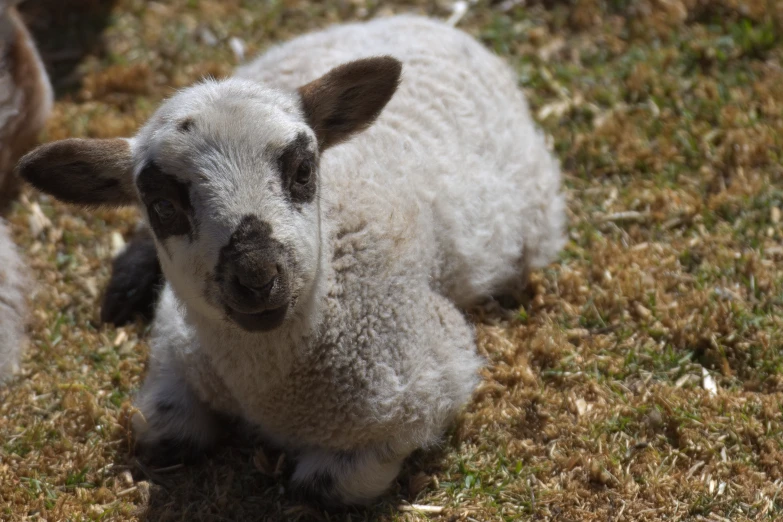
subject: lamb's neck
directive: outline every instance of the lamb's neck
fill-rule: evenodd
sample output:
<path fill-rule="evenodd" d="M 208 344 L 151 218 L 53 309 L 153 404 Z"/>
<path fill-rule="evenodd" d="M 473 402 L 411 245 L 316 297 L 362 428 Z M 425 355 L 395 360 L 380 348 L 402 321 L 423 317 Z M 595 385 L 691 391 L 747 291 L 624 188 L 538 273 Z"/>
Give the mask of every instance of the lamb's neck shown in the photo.
<path fill-rule="evenodd" d="M 189 310 L 186 313 L 188 322 L 192 324 L 197 333 L 201 350 L 205 351 L 215 365 L 224 369 L 228 375 L 243 368 L 261 378 L 272 380 L 285 377 L 293 365 L 303 363 L 310 354 L 322 330 L 324 318 L 322 312 L 328 289 L 328 263 L 323 263 L 306 294 L 301 296 L 294 310 L 281 326 L 273 330 L 265 332 L 248 332 L 228 320 L 199 316 L 198 312 Z"/>

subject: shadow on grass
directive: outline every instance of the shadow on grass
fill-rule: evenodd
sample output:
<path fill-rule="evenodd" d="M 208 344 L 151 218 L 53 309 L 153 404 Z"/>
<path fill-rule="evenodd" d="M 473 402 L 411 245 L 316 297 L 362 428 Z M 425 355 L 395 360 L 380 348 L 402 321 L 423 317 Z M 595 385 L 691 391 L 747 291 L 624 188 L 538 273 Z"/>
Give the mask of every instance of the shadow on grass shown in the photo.
<path fill-rule="evenodd" d="M 59 98 L 74 90 L 79 84 L 79 74 L 77 67 L 88 54 L 100 55 L 102 46 L 102 33 L 111 22 L 111 12 L 116 0 L 27 0 L 20 5 L 20 10 L 29 29 L 33 35 L 53 85 L 56 97 Z"/>
<path fill-rule="evenodd" d="M 346 509 L 341 511 L 327 510 L 302 498 L 289 489 L 288 480 L 295 464 L 278 451 L 258 451 L 259 446 L 246 439 L 222 445 L 220 449 L 197 463 L 154 469 L 134 460 L 136 478 L 148 480 L 151 484 L 149 501 L 145 510 L 139 514 L 141 520 L 152 522 L 187 521 L 293 521 L 391 521 L 401 502 L 414 502 L 417 491 L 426 487 L 416 475 L 429 475 L 441 471 L 447 444 L 443 449 L 416 452 L 408 459 L 400 475 L 388 494 L 371 507 Z"/>

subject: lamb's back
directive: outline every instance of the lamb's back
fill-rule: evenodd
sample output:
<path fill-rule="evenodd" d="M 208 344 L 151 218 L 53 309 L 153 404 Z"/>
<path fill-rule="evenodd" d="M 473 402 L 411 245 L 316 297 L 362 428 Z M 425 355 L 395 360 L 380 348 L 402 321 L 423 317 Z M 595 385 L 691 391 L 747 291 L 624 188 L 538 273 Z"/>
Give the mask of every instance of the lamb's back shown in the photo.
<path fill-rule="evenodd" d="M 419 232 L 420 241 L 433 241 L 437 244 L 429 269 L 433 285 L 458 304 L 467 306 L 482 297 L 498 291 L 529 268 L 547 264 L 562 244 L 564 204 L 559 193 L 560 179 L 558 165 L 546 149 L 542 133 L 537 131 L 511 68 L 469 35 L 439 22 L 415 16 L 399 16 L 360 23 L 341 25 L 300 37 L 272 49 L 236 74 L 291 90 L 318 77 L 335 66 L 362 57 L 389 54 L 403 61 L 403 77 L 400 87 L 375 124 L 355 138 L 324 153 L 321 166 L 323 201 L 333 202 L 353 193 L 348 211 L 373 216 L 380 197 L 372 187 L 382 186 L 401 200 L 413 200 L 432 217 Z M 357 184 L 363 184 L 364 192 L 355 190 Z"/>

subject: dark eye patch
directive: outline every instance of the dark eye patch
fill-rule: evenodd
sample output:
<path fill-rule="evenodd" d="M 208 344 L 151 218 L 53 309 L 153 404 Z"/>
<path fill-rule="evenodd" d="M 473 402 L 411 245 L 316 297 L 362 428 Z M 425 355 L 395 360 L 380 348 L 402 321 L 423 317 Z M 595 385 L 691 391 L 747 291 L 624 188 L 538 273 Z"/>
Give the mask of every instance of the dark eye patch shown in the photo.
<path fill-rule="evenodd" d="M 197 225 L 190 199 L 189 184 L 181 181 L 174 176 L 166 173 L 154 162 L 149 162 L 140 173 L 136 181 L 142 200 L 147 207 L 151 227 L 158 239 L 162 241 L 169 237 L 187 234 L 190 241 L 194 240 L 197 234 Z M 165 200 L 171 203 L 175 211 L 169 219 L 164 220 L 150 207 L 161 200 Z"/>
<path fill-rule="evenodd" d="M 293 203 L 297 204 L 308 203 L 312 201 L 316 192 L 316 182 L 317 162 L 315 154 L 309 150 L 310 138 L 304 133 L 299 133 L 295 139 L 284 149 L 279 158 L 279 166 L 283 186 Z"/>

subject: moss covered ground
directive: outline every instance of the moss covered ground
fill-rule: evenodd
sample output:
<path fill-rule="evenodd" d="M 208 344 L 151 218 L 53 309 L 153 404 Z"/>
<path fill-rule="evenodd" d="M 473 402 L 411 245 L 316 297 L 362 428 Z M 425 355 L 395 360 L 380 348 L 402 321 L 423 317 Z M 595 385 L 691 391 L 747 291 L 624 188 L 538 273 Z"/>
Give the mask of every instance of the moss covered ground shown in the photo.
<path fill-rule="evenodd" d="M 490 362 L 475 398 L 438 453 L 415 455 L 389 496 L 373 508 L 331 515 L 295 500 L 279 475 L 284 463 L 261 447 L 229 445 L 197 465 L 160 470 L 138 464 L 131 455 L 127 417 L 146 364 L 145 324 L 116 328 L 99 325 L 98 310 L 112 255 L 133 232 L 135 210 L 84 212 L 27 190 L 8 219 L 38 281 L 28 347 L 19 376 L 0 392 L 0 520 L 180 520 L 583 521 L 688 520 L 783 520 L 783 165 L 783 2 L 756 0 L 484 0 L 470 3 L 459 25 L 510 61 L 563 167 L 569 206 L 569 241 L 558 261 L 532 275 L 530 302 L 511 316 L 487 310 L 474 311 L 480 350 Z M 166 95 L 204 76 L 227 76 L 238 61 L 230 39 L 241 39 L 249 56 L 291 36 L 337 22 L 412 11 L 448 18 L 452 2 L 339 0 L 321 2 L 240 0 L 28 0 L 22 8 L 38 39 L 57 92 L 57 102 L 44 139 L 130 135 Z"/>

